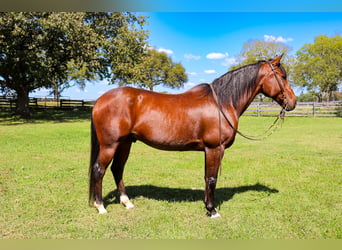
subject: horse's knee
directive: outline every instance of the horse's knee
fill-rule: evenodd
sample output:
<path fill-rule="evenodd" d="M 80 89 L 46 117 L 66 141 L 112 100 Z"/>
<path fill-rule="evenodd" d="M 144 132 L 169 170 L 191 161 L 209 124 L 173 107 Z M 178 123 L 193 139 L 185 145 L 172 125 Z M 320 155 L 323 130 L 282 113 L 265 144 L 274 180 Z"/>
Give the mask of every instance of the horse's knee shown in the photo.
<path fill-rule="evenodd" d="M 216 178 L 212 176 L 208 178 L 206 178 L 206 180 L 209 186 L 216 186 L 217 180 L 217 178 Z"/>
<path fill-rule="evenodd" d="M 95 162 L 93 169 L 92 167 L 93 174 L 93 178 L 94 176 L 95 180 L 97 180 L 103 177 L 105 173 L 105 168 L 102 168 L 98 162 L 96 164 Z"/>

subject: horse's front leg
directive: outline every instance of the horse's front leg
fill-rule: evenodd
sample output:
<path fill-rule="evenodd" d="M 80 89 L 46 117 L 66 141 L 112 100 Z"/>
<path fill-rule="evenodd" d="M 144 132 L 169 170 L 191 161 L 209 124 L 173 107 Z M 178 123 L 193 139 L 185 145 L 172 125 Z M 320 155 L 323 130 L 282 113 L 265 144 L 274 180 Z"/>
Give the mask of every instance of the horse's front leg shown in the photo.
<path fill-rule="evenodd" d="M 220 166 L 224 151 L 223 147 L 220 146 L 216 148 L 206 148 L 205 151 L 205 183 L 206 181 L 205 197 L 204 201 L 208 214 L 211 218 L 216 218 L 220 217 L 219 213 L 216 210 L 214 202 L 214 194 L 216 186 L 217 180 L 218 171 Z"/>

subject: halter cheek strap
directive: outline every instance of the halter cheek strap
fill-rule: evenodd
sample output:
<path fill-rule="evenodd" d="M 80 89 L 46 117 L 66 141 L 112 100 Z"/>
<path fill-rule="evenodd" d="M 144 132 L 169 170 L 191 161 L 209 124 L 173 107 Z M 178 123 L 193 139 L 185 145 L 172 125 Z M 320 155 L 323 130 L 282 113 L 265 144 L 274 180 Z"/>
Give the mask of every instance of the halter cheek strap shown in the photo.
<path fill-rule="evenodd" d="M 285 92 L 284 88 L 279 79 L 277 75 L 274 67 L 271 62 L 268 62 L 274 75 L 279 87 L 282 94 L 284 98 L 284 102 L 285 106 L 284 104 L 282 108 L 284 109 L 281 111 L 285 110 L 288 104 L 288 101 L 287 100 L 284 92 Z"/>

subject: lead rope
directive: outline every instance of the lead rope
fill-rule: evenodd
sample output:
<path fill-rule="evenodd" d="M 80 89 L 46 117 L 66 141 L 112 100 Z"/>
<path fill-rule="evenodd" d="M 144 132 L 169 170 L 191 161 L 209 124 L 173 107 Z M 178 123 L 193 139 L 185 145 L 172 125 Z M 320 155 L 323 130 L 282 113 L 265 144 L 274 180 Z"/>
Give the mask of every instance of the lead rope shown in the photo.
<path fill-rule="evenodd" d="M 219 126 L 219 130 L 220 158 L 219 173 L 221 177 L 222 169 L 222 144 L 223 144 L 221 140 L 222 135 L 221 114 L 222 112 L 222 114 L 232 129 L 241 136 L 249 140 L 259 141 L 265 139 L 271 135 L 276 131 L 279 126 L 275 126 L 279 120 L 281 120 L 280 127 L 281 127 L 284 121 L 285 113 L 285 107 L 282 107 L 282 108 L 279 114 L 275 120 L 266 131 L 262 134 L 254 136 L 252 135 L 247 135 L 241 132 L 233 126 L 226 114 L 223 112 L 222 108 L 212 84 L 209 84 L 210 87 L 215 101 L 217 105 L 218 109 Z M 282 93 L 284 97 L 286 105 L 287 107 L 287 102 L 286 98 L 284 94 L 284 89 L 279 80 L 277 76 L 274 68 L 272 64 L 270 62 L 269 64 Z M 270 129 L 274 128 L 272 131 Z"/>
<path fill-rule="evenodd" d="M 266 131 L 259 135 L 253 136 L 255 135 L 247 135 L 241 132 L 233 126 L 231 122 L 227 116 L 223 111 L 222 108 L 212 84 L 208 84 L 211 88 L 213 95 L 215 101 L 218 107 L 219 125 L 219 139 L 220 145 L 222 145 L 221 138 L 222 133 L 221 122 L 221 115 L 219 114 L 222 114 L 232 129 L 241 136 L 249 140 L 259 141 L 265 139 L 274 133 L 275 131 L 279 126 L 275 126 L 276 124 L 279 120 L 280 119 L 282 123 L 281 124 L 283 123 L 285 114 L 285 108 L 283 107 L 276 119 L 270 126 Z M 221 154 L 221 146 L 220 149 L 220 156 L 222 159 Z M 273 131 L 270 130 L 274 127 Z"/>

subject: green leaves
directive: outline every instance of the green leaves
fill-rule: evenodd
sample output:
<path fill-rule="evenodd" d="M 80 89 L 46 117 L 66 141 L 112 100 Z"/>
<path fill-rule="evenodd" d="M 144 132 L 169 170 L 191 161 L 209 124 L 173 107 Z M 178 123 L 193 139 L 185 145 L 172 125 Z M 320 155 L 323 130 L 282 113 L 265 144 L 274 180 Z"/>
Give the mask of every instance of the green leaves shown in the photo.
<path fill-rule="evenodd" d="M 179 63 L 172 62 L 174 61 L 163 52 L 159 52 L 152 48 L 148 48 L 148 49 L 141 62 L 137 65 L 136 70 L 138 71 L 134 80 L 140 87 L 147 88 L 151 90 L 158 85 L 162 85 L 167 86 L 173 88 L 177 88 L 182 87 L 184 83 L 188 80 L 187 76 L 185 72 L 185 68 Z"/>
<path fill-rule="evenodd" d="M 325 35 L 318 35 L 315 39 L 313 44 L 305 44 L 301 49 L 297 51 L 296 56 L 290 56 L 289 53 L 291 49 L 286 44 L 278 42 L 269 42 L 257 40 L 252 40 L 244 44 L 241 52 L 239 56 L 241 63 L 229 69 L 233 69 L 244 65 L 253 63 L 259 60 L 266 60 L 280 54 L 285 53 L 285 58 L 281 61 L 289 75 L 289 80 L 296 85 L 310 91 L 310 93 L 314 93 L 319 99 L 321 101 L 323 97 L 327 97 L 328 101 L 332 97 L 333 93 L 338 90 L 338 85 L 342 83 L 342 39 L 340 35 L 329 37 Z"/>
<path fill-rule="evenodd" d="M 260 40 L 250 40 L 244 44 L 241 52 L 238 56 L 241 62 L 241 63 L 230 68 L 230 69 L 234 69 L 245 65 L 254 63 L 260 60 L 267 60 L 273 58 L 278 55 L 284 54 L 285 55 L 282 60 L 282 65 L 287 65 L 289 59 L 287 56 L 288 52 L 290 52 L 291 48 L 283 43 L 277 42 L 268 42 Z"/>
<path fill-rule="evenodd" d="M 325 35 L 318 35 L 315 39 L 313 44 L 305 44 L 297 53 L 297 59 L 294 67 L 293 76 L 294 80 L 298 85 L 314 92 L 319 98 L 321 100 L 323 96 L 331 96 L 333 92 L 338 90 L 338 85 L 342 83 L 342 56 L 341 58 L 342 50 L 342 39 L 340 35 L 336 35 L 332 37 L 329 37 Z"/>
<path fill-rule="evenodd" d="M 143 54 L 146 43 L 147 32 L 141 29 L 145 21 L 145 17 L 138 17 L 130 13 L 95 13 L 73 12 L 31 12 L 17 13 L 9 12 L 0 14 L 0 85 L 2 89 L 11 89 L 17 92 L 20 106 L 18 112 L 27 112 L 27 94 L 36 89 L 42 87 L 55 89 L 55 93 L 71 85 L 77 84 L 82 88 L 87 80 L 91 80 L 108 78 L 113 82 L 117 79 L 124 79 L 131 80 L 135 72 L 126 69 L 134 69 L 135 64 L 139 61 Z"/>

